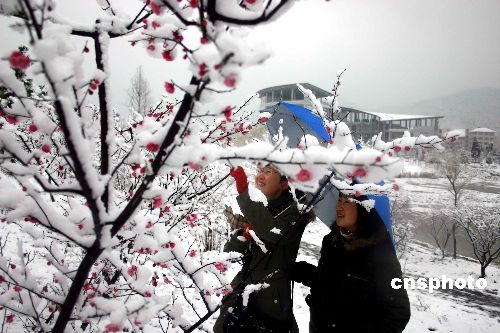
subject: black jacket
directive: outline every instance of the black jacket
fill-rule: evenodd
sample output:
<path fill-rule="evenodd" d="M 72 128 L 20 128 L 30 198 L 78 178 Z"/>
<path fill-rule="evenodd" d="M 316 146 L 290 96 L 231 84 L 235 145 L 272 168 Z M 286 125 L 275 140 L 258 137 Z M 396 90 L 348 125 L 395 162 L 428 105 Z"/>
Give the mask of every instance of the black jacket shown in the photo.
<path fill-rule="evenodd" d="M 273 252 L 267 254 L 253 241 L 245 241 L 241 239 L 241 230 L 234 232 L 224 247 L 225 252 L 238 252 L 247 255 L 246 260 L 249 267 L 254 267 L 247 277 L 243 270 L 236 275 L 231 284 L 235 288 L 246 277 L 245 284 L 268 283 L 269 287 L 251 294 L 249 301 L 248 309 L 254 308 L 274 320 L 286 322 L 294 322 L 292 307 L 290 279 L 289 274 L 294 266 L 302 234 L 310 218 L 307 216 L 301 219 L 299 211 L 290 192 L 286 191 L 277 199 L 269 200 L 267 208 L 260 202 L 251 201 L 247 190 L 237 197 L 238 204 L 245 217 L 252 226 L 255 233 L 262 242 L 266 250 Z M 228 309 L 236 303 L 236 297 L 229 297 L 222 307 L 219 317 L 214 327 L 214 333 L 223 333 L 223 325 Z"/>
<path fill-rule="evenodd" d="M 307 299 L 311 313 L 311 331 L 321 333 L 325 332 L 386 333 L 402 332 L 410 318 L 410 307 L 407 292 L 403 289 L 393 289 L 390 282 L 394 278 L 401 278 L 402 274 L 399 262 L 393 250 L 391 241 L 385 227 L 381 226 L 370 238 L 360 238 L 347 241 L 335 229 L 323 239 L 320 259 L 317 267 L 304 262 L 297 263 L 293 273 L 293 279 L 311 287 L 311 294 Z"/>

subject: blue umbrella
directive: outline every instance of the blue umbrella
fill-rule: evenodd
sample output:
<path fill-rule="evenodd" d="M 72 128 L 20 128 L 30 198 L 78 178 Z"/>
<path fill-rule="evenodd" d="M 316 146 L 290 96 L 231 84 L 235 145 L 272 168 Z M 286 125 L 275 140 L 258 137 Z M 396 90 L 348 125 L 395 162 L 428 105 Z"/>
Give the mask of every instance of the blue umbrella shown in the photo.
<path fill-rule="evenodd" d="M 389 198 L 385 195 L 367 195 L 368 199 L 371 199 L 375 201 L 375 207 L 374 207 L 378 214 L 381 218 L 389 234 L 393 244 L 395 246 L 394 236 L 392 231 L 390 203 Z M 359 151 L 363 148 L 361 144 L 357 143 L 355 148 Z M 377 185 L 385 185 L 384 181 L 380 181 Z M 360 183 L 359 180 L 355 182 Z"/>
<path fill-rule="evenodd" d="M 335 223 L 336 219 L 336 207 L 339 197 L 339 191 L 328 180 L 328 176 L 326 176 L 320 181 L 320 185 L 322 185 L 327 181 L 328 181 L 322 191 L 318 197 L 315 201 L 310 203 L 313 205 L 313 210 L 318 218 L 325 224 L 330 227 Z M 308 193 L 305 200 L 311 201 L 313 197 L 313 193 Z"/>
<path fill-rule="evenodd" d="M 264 110 L 264 112 L 268 112 L 272 115 L 266 123 L 269 132 L 271 136 L 278 134 L 280 125 L 283 130 L 283 135 L 289 138 L 287 145 L 290 148 L 294 148 L 299 144 L 302 137 L 307 134 L 311 135 L 317 138 L 319 143 L 325 146 L 330 139 L 330 134 L 326 131 L 321 118 L 310 110 L 301 106 L 279 101 L 279 103 Z M 319 196 L 314 203 L 314 212 L 319 219 L 329 227 L 333 225 L 336 219 L 336 206 L 339 194 L 338 191 L 329 181 Z M 309 192 L 306 197 L 308 200 L 312 200 L 313 194 Z M 320 186 L 329 179 L 326 177 L 320 181 Z"/>
<path fill-rule="evenodd" d="M 367 195 L 368 199 L 371 199 L 375 201 L 375 209 L 382 220 L 389 234 L 393 244 L 395 246 L 394 236 L 393 236 L 391 220 L 390 213 L 390 203 L 389 198 L 385 195 Z M 380 184 L 378 185 L 383 185 L 383 182 Z"/>
<path fill-rule="evenodd" d="M 287 146 L 290 148 L 294 148 L 299 144 L 302 137 L 307 134 L 315 136 L 322 145 L 325 145 L 330 140 L 330 136 L 324 126 L 321 118 L 310 110 L 301 106 L 284 102 L 279 102 L 279 103 L 262 111 L 271 113 L 271 118 L 266 122 L 269 133 L 273 136 L 278 134 L 280 125 L 283 129 L 283 135 L 288 137 L 289 139 Z"/>

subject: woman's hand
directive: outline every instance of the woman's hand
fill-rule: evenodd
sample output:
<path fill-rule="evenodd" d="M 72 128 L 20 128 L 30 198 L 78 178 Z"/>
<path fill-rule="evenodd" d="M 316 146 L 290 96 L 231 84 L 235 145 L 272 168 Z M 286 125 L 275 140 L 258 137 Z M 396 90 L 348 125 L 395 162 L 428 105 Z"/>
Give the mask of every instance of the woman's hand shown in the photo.
<path fill-rule="evenodd" d="M 238 193 L 242 193 L 246 191 L 248 188 L 248 182 L 246 174 L 244 170 L 241 166 L 239 166 L 235 169 L 231 169 L 230 174 L 235 180 Z"/>
<path fill-rule="evenodd" d="M 248 222 L 244 216 L 237 214 L 233 213 L 231 208 L 229 207 L 224 210 L 224 214 L 226 217 L 229 224 L 233 230 L 238 229 L 242 229 L 249 225 Z"/>
<path fill-rule="evenodd" d="M 296 282 L 298 282 L 310 287 L 315 279 L 316 271 L 317 267 L 304 261 L 299 261 L 301 262 L 296 262 L 290 272 L 290 279 Z"/>

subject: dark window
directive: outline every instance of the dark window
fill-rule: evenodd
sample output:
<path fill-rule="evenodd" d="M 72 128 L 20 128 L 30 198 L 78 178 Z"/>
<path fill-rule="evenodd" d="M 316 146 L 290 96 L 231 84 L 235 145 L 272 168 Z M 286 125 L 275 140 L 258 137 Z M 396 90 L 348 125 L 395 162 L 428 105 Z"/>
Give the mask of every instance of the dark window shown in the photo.
<path fill-rule="evenodd" d="M 273 102 L 277 102 L 280 101 L 281 97 L 281 90 L 274 90 L 273 93 Z"/>
<path fill-rule="evenodd" d="M 293 99 L 296 100 L 304 100 L 304 96 L 302 92 L 298 89 L 299 88 L 295 86 L 293 89 Z"/>
<path fill-rule="evenodd" d="M 286 101 L 288 101 L 292 100 L 292 95 L 291 97 L 292 91 L 292 89 L 288 88 L 284 89 L 282 89 L 282 99 Z"/>
<path fill-rule="evenodd" d="M 265 103 L 269 102 L 268 95 L 268 93 L 263 93 L 265 94 L 261 94 L 261 98 L 264 103 Z"/>

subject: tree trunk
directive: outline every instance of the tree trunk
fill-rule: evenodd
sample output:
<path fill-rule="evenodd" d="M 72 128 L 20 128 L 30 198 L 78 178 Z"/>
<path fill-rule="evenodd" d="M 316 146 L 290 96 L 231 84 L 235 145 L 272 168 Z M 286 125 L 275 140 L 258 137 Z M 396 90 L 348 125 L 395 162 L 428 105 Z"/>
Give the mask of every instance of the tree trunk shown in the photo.
<path fill-rule="evenodd" d="M 66 327 L 76 303 L 80 295 L 85 282 L 94 263 L 102 253 L 102 249 L 99 248 L 99 242 L 96 242 L 88 251 L 81 263 L 75 276 L 75 278 L 70 288 L 64 303 L 61 308 L 61 311 L 53 328 L 52 333 L 63 333 Z"/>
<path fill-rule="evenodd" d="M 453 259 L 456 259 L 457 255 L 457 248 L 456 231 L 456 223 L 457 222 L 453 223 L 452 231 L 453 245 Z"/>
<path fill-rule="evenodd" d="M 485 278 L 486 276 L 485 272 L 486 268 L 486 266 L 481 265 L 481 271 L 480 278 Z"/>

